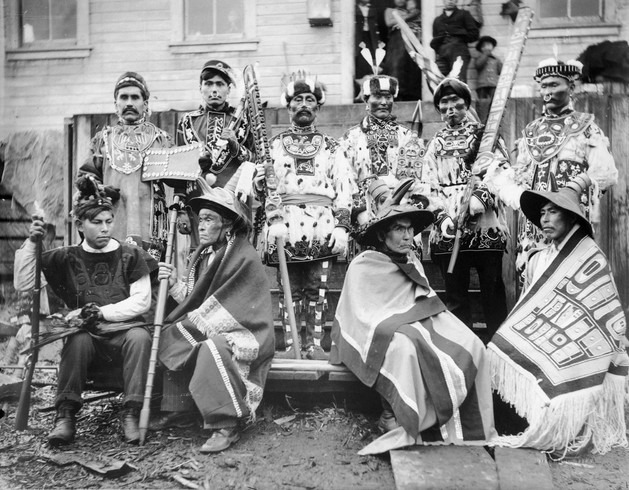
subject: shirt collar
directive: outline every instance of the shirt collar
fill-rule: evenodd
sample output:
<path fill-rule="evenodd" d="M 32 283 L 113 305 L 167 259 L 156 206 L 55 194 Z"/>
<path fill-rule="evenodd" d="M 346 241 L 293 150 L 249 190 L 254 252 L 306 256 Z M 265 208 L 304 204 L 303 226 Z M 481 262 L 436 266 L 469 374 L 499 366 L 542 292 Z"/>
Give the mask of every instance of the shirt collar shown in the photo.
<path fill-rule="evenodd" d="M 120 243 L 114 239 L 110 239 L 109 243 L 101 249 L 97 249 L 90 247 L 84 239 L 80 245 L 84 251 L 91 253 L 107 253 L 116 250 L 120 247 Z"/>

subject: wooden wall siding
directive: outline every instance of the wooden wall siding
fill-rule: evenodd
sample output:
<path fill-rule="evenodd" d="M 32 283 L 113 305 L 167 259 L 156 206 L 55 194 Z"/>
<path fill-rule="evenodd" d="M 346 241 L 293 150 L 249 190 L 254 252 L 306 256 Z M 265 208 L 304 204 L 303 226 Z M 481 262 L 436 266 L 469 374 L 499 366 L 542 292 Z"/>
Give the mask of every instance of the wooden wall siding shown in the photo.
<path fill-rule="evenodd" d="M 112 109 L 112 87 L 118 76 L 127 69 L 137 71 L 145 77 L 152 93 L 151 106 L 155 112 L 191 110 L 199 104 L 198 82 L 199 68 L 210 58 L 224 59 L 239 71 L 247 64 L 259 62 L 259 79 L 262 96 L 273 107 L 278 107 L 281 74 L 303 68 L 318 75 L 327 85 L 329 92 L 329 104 L 350 103 L 352 95 L 349 72 L 353 64 L 352 54 L 354 21 L 352 0 L 331 0 L 333 27 L 312 28 L 308 25 L 306 0 L 246 0 L 255 3 L 257 49 L 233 51 L 232 45 L 212 45 L 193 53 L 178 53 L 170 46 L 172 34 L 171 2 L 167 0 L 89 0 L 91 53 L 87 58 L 69 59 L 48 59 L 5 62 L 2 99 L 4 106 L 0 127 L 0 140 L 9 132 L 30 129 L 53 129 L 62 130 L 65 118 L 80 114 L 108 114 Z M 531 96 L 534 89 L 533 74 L 539 60 L 550 56 L 552 44 L 557 42 L 561 58 L 575 57 L 590 44 L 601 42 L 602 37 L 529 38 L 516 83 Z M 498 40 L 497 54 L 504 59 L 506 46 L 511 32 L 511 21 L 499 15 L 503 0 L 483 0 L 484 23 L 481 34 L 490 34 Z M 621 38 L 627 38 L 627 0 L 612 0 L 618 7 Z M 439 14 L 444 3 L 440 0 L 424 0 L 426 7 Z M 470 85 L 474 88 L 476 75 L 473 69 L 469 74 Z M 234 93 L 234 103 L 239 97 Z"/>

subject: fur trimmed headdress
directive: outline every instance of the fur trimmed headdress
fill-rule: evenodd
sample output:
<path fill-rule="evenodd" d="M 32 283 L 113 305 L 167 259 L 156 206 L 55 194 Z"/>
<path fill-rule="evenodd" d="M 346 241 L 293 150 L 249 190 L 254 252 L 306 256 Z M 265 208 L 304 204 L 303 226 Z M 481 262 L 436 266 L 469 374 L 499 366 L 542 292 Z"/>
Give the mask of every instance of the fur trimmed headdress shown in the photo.
<path fill-rule="evenodd" d="M 320 107 L 325 103 L 326 96 L 325 94 L 326 90 L 325 86 L 314 77 L 314 78 L 308 75 L 303 71 L 299 71 L 290 75 L 290 77 L 284 77 L 282 81 L 283 88 L 280 98 L 280 102 L 282 106 L 287 107 L 292 99 L 298 95 L 306 93 L 310 93 L 314 95 Z"/>
<path fill-rule="evenodd" d="M 558 76 L 572 82 L 581 78 L 583 65 L 582 63 L 576 60 L 568 60 L 567 62 L 559 61 L 554 58 L 548 58 L 540 62 L 535 72 L 534 79 L 538 82 L 549 76 Z"/>
<path fill-rule="evenodd" d="M 113 211 L 115 204 L 120 197 L 119 189 L 109 186 L 102 186 L 90 175 L 82 175 L 76 179 L 75 186 L 77 190 L 73 197 L 73 204 L 71 214 L 72 217 L 79 220 L 92 219 L 100 213 L 104 211 Z"/>
<path fill-rule="evenodd" d="M 363 100 L 366 101 L 370 96 L 375 94 L 390 93 L 394 98 L 397 97 L 399 89 L 399 83 L 396 78 L 385 75 L 375 75 L 364 81 L 362 86 Z"/>

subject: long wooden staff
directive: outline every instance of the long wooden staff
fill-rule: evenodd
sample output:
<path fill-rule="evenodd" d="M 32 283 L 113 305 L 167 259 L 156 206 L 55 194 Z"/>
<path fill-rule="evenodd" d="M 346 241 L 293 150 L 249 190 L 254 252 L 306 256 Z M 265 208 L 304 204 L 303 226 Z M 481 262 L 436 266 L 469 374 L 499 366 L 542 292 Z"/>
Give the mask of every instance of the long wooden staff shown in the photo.
<path fill-rule="evenodd" d="M 30 355 L 30 363 L 22 382 L 22 386 L 15 420 L 15 430 L 25 430 L 28 426 L 28 420 L 31 397 L 31 384 L 36 364 L 38 360 L 38 355 L 39 349 L 35 348 Z M 42 244 L 42 237 L 37 237 L 35 244 L 35 272 L 34 285 L 32 293 L 31 335 L 31 341 L 32 345 L 37 345 L 39 338 L 40 295 L 41 293 L 41 266 Z"/>
<path fill-rule="evenodd" d="M 169 281 L 167 276 L 160 281 L 154 323 L 154 330 L 148 371 L 143 404 L 140 414 L 139 424 L 140 438 L 140 445 L 144 444 L 148 428 L 150 415 L 150 407 L 155 374 L 156 370 L 160 338 L 164 320 L 166 303 L 168 298 Z M 169 210 L 167 243 L 165 259 L 166 264 L 171 264 L 174 239 L 178 213 L 182 209 L 180 197 L 175 195 L 173 203 Z"/>
<path fill-rule="evenodd" d="M 270 153 L 270 148 L 266 131 L 266 126 L 263 108 L 253 65 L 247 65 L 242 73 L 248 96 L 248 102 L 250 122 L 253 126 L 254 139 L 257 157 L 265 162 L 266 189 L 265 210 L 269 227 L 274 226 L 280 226 L 285 228 L 281 211 L 282 207 L 281 198 L 277 190 L 277 181 Z M 286 310 L 294 347 L 294 354 L 296 359 L 300 359 L 299 342 L 297 329 L 284 246 L 284 237 L 278 234 L 276 242 L 282 286 L 284 294 L 284 306 Z"/>
<path fill-rule="evenodd" d="M 498 132 L 501 120 L 505 111 L 507 102 L 515 81 L 517 70 L 527 38 L 534 14 L 529 7 L 521 7 L 519 11 L 509 43 L 508 51 L 492 102 L 484 130 L 472 168 L 472 174 L 468 183 L 469 192 L 465 192 L 467 198 L 462 202 L 462 207 L 455 221 L 457 228 L 452 252 L 448 268 L 448 273 L 452 273 L 460 250 L 461 231 L 462 225 L 469 214 L 469 199 L 472 195 L 474 180 L 485 172 L 493 159 L 493 151 L 498 139 Z"/>

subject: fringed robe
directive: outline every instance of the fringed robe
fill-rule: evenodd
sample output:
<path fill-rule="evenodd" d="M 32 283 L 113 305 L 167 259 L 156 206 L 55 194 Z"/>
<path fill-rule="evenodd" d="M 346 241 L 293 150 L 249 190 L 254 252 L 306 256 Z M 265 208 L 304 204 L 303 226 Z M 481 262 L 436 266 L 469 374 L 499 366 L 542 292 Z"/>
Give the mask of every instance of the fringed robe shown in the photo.
<path fill-rule="evenodd" d="M 200 274 L 191 292 L 177 308 L 168 316 L 160 345 L 159 360 L 171 371 L 189 370 L 193 372 L 187 387 L 207 426 L 226 420 L 230 423 L 235 419 L 254 418 L 256 409 L 262 398 L 264 386 L 274 352 L 274 338 L 270 286 L 258 255 L 245 236 L 236 236 L 218 251 L 206 270 Z M 193 265 L 198 253 L 192 259 Z"/>
<path fill-rule="evenodd" d="M 605 255 L 583 229 L 579 228 L 568 240 L 546 270 L 523 295 L 488 346 L 493 388 L 528 421 L 529 427 L 519 435 L 501 437 L 497 443 L 515 447 L 529 447 L 552 451 L 579 451 L 591 442 L 593 452 L 604 454 L 614 446 L 627 447 L 623 402 L 625 378 L 628 372 L 629 360 L 622 343 L 626 327 L 626 321 L 615 284 Z"/>
<path fill-rule="evenodd" d="M 343 363 L 366 385 L 372 387 L 390 403 L 400 427 L 384 435 L 362 450 L 361 454 L 379 453 L 414 444 L 484 444 L 495 435 L 489 375 L 483 343 L 460 321 L 448 311 L 428 284 L 421 264 L 416 258 L 405 264 L 396 263 L 383 253 L 366 250 L 350 263 L 336 312 L 332 333 L 334 343 L 331 354 L 331 363 Z"/>

